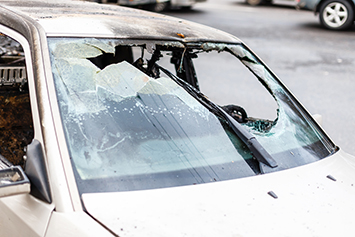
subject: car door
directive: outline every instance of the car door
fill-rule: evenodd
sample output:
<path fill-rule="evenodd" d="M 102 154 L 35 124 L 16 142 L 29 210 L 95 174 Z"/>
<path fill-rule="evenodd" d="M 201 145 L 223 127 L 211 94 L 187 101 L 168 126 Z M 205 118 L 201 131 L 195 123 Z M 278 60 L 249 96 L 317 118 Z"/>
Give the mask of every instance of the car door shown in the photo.
<path fill-rule="evenodd" d="M 35 132 L 38 127 L 39 121 L 37 121 L 39 116 L 33 115 L 33 111 L 38 111 L 35 104 L 31 98 L 35 96 L 33 69 L 31 58 L 29 42 L 21 35 L 15 31 L 0 24 L 0 132 L 0 154 L 14 165 L 20 165 L 24 168 L 24 157 L 26 157 L 25 149 L 40 132 Z M 0 198 L 0 236 L 44 236 L 49 220 L 51 214 L 54 208 L 54 204 L 43 201 L 30 194 L 23 194 L 13 196 Z"/>

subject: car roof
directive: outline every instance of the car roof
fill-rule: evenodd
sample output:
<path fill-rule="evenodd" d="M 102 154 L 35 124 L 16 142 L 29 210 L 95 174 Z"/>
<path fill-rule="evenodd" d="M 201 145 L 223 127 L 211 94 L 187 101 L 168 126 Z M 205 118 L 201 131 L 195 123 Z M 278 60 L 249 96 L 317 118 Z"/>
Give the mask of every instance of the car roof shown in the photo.
<path fill-rule="evenodd" d="M 109 4 L 100 4 L 91 2 L 74 0 L 30 0 L 26 1 L 10 0 L 0 0 L 0 14 L 12 15 L 11 20 L 1 17 L 0 23 L 15 26 L 21 22 L 32 22 L 38 29 L 43 31 L 47 36 L 94 37 L 126 38 L 147 39 L 164 39 L 177 40 L 186 42 L 209 41 L 240 43 L 239 39 L 222 31 L 195 23 L 176 18 L 150 12 Z"/>

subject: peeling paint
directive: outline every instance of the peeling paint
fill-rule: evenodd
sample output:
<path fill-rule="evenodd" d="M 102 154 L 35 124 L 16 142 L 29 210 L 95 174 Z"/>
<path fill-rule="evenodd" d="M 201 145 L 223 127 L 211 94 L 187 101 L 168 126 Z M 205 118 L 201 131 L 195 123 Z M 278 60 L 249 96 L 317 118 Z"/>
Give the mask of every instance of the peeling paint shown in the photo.
<path fill-rule="evenodd" d="M 207 51 L 215 50 L 219 52 L 220 52 L 226 49 L 227 48 L 227 44 L 221 43 L 204 43 L 200 45 L 203 50 L 209 52 Z"/>

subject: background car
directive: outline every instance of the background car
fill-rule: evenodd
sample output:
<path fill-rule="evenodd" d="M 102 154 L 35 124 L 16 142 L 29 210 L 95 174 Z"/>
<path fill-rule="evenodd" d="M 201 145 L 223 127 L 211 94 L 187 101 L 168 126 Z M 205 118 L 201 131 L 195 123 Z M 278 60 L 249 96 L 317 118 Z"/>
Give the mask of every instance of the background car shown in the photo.
<path fill-rule="evenodd" d="M 143 9 L 150 10 L 157 12 L 159 12 L 163 11 L 167 9 L 190 9 L 194 4 L 207 1 L 208 0 L 97 0 L 97 2 L 102 3 L 107 3 L 111 2 L 116 3 L 120 5 L 127 6 L 139 6 L 143 8 Z"/>
<path fill-rule="evenodd" d="M 199 3 L 205 2 L 208 0 L 170 0 L 170 7 L 173 8 L 177 8 L 190 9 L 194 4 Z"/>
<path fill-rule="evenodd" d="M 261 5 L 262 4 L 272 4 L 272 0 L 246 0 L 245 2 L 250 5 L 253 6 Z"/>
<path fill-rule="evenodd" d="M 297 0 L 299 1 L 297 5 L 302 8 L 313 10 L 317 14 L 318 14 L 321 25 L 328 29 L 335 30 L 344 30 L 348 29 L 353 25 L 355 18 L 355 0 Z"/>

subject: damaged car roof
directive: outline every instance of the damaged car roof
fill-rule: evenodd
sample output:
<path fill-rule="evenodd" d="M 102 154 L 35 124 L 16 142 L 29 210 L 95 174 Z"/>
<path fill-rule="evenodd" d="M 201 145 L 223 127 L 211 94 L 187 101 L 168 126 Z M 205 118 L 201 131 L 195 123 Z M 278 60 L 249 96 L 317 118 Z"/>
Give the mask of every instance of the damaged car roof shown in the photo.
<path fill-rule="evenodd" d="M 47 35 L 64 36 L 111 37 L 145 39 L 161 39 L 176 40 L 185 42 L 200 41 L 205 41 L 211 39 L 215 41 L 235 43 L 240 43 L 240 40 L 236 37 L 215 29 L 191 22 L 163 15 L 118 6 L 93 3 L 74 0 L 63 0 L 65 1 L 51 0 L 44 1 L 38 0 L 34 0 L 22 2 L 15 0 L 0 0 L 0 15 L 4 14 L 9 15 L 8 11 L 5 12 L 3 8 L 9 9 L 14 13 L 12 22 L 8 22 L 9 25 L 23 23 L 28 20 L 35 21 L 44 28 Z"/>

